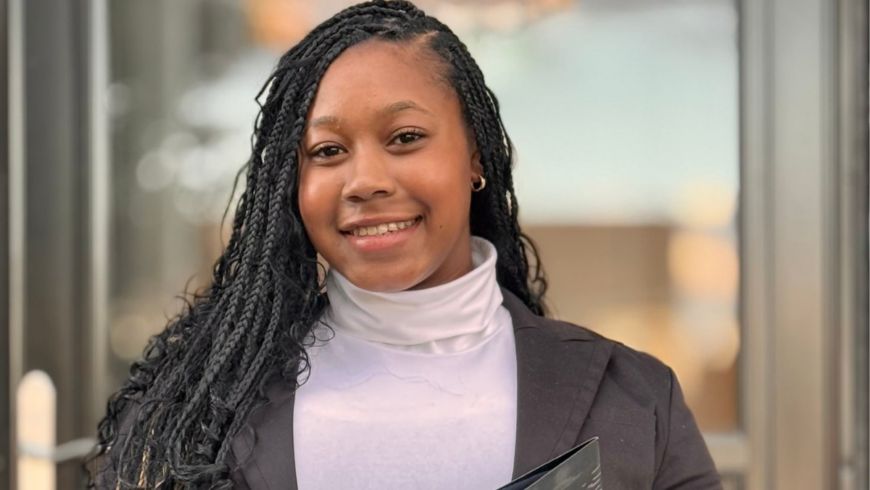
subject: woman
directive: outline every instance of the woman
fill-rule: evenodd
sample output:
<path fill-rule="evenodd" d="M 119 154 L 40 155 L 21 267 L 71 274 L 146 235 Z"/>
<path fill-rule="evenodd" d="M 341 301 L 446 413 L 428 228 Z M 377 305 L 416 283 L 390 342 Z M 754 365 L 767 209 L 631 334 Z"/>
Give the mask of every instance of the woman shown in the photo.
<path fill-rule="evenodd" d="M 499 114 L 498 102 L 465 47 L 447 27 L 406 2 L 378 0 L 348 8 L 319 26 L 282 57 L 266 87 L 269 91 L 257 124 L 244 195 L 236 210 L 232 239 L 215 268 L 213 286 L 151 342 L 122 389 L 110 399 L 107 416 L 100 425 L 101 452 L 96 477 L 97 488 L 167 488 L 328 489 L 337 488 L 494 489 L 591 437 L 599 436 L 605 489 L 720 489 L 715 468 L 671 370 L 654 359 L 579 327 L 545 318 L 546 283 L 534 245 L 521 233 L 511 175 L 512 149 Z M 329 265 L 328 272 L 318 269 L 318 253 Z"/>

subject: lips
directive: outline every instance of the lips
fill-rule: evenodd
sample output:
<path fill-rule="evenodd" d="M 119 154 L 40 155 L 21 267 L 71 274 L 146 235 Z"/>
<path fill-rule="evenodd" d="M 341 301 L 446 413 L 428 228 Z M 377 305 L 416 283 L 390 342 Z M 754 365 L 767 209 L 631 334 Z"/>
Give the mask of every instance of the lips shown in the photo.
<path fill-rule="evenodd" d="M 373 226 L 361 226 L 353 229 L 350 233 L 356 236 L 370 236 L 383 235 L 405 229 L 413 225 L 417 220 L 412 218 L 411 220 L 395 222 L 383 223 Z"/>
<path fill-rule="evenodd" d="M 343 234 L 349 234 L 358 236 L 373 235 L 381 234 L 385 232 L 394 231 L 413 225 L 414 222 L 420 220 L 422 216 L 411 216 L 406 215 L 402 216 L 385 216 L 369 217 L 348 222 L 340 226 L 339 229 Z M 364 235 L 360 233 L 363 229 L 367 231 Z M 395 229 L 391 229 L 390 225 L 394 225 Z M 368 232 L 370 228 L 372 233 Z M 383 227 L 387 227 L 385 231 Z"/>
<path fill-rule="evenodd" d="M 398 221 L 367 220 L 373 224 L 367 224 L 360 221 L 364 226 L 353 223 L 347 231 L 341 231 L 351 246 L 359 252 L 366 254 L 376 253 L 380 254 L 402 246 L 414 235 L 422 220 L 420 216 L 408 220 Z M 374 234 L 369 234 L 369 229 L 373 230 Z M 390 229 L 391 225 L 396 229 Z"/>

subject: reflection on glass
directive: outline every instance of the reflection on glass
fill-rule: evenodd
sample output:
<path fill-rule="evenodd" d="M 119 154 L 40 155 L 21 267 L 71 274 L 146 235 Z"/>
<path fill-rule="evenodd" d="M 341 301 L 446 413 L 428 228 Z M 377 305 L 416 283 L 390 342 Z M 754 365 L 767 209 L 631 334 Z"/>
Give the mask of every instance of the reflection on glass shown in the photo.
<path fill-rule="evenodd" d="M 517 149 L 515 181 L 524 228 L 538 241 L 551 280 L 550 302 L 558 316 L 655 355 L 674 368 L 704 431 L 728 431 L 737 428 L 737 360 L 741 338 L 737 319 L 738 271 L 736 224 L 738 180 L 736 9 L 733 0 L 698 0 L 690 2 L 621 0 L 451 1 L 417 1 L 453 28 L 466 42 L 500 100 L 505 123 Z M 242 2 L 112 2 L 114 84 L 110 101 L 114 117 L 115 223 L 111 343 L 118 384 L 143 345 L 181 305 L 171 299 L 192 275 L 188 291 L 203 286 L 221 248 L 220 223 L 236 172 L 246 159 L 257 106 L 253 99 L 280 54 L 316 24 L 352 1 L 342 0 L 246 0 Z M 154 26 L 161 26 L 164 42 L 154 42 Z"/>

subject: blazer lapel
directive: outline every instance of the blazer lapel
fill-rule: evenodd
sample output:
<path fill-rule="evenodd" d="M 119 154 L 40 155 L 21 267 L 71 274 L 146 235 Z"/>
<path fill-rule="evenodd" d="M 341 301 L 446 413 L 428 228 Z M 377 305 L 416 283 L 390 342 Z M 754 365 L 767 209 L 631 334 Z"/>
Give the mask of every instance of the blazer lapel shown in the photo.
<path fill-rule="evenodd" d="M 517 430 L 513 478 L 519 477 L 576 445 L 578 436 L 590 409 L 609 359 L 613 343 L 596 336 L 579 327 L 536 316 L 511 292 L 503 288 L 504 305 L 512 315 L 516 342 L 518 395 L 517 406 Z"/>
<path fill-rule="evenodd" d="M 295 391 L 284 382 L 275 382 L 267 391 L 268 402 L 254 411 L 250 418 L 250 424 L 235 437 L 232 444 L 232 451 L 235 465 L 242 474 L 244 483 L 237 482 L 237 488 L 254 490 L 298 490 L 296 474 L 293 438 Z"/>

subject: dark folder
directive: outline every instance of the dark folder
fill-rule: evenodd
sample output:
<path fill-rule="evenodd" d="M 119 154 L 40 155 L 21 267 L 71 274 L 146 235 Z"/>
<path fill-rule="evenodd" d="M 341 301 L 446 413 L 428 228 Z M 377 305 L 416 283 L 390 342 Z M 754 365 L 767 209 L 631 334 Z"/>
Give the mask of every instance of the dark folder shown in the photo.
<path fill-rule="evenodd" d="M 587 441 L 580 445 L 575 447 L 504 486 L 498 490 L 603 490 L 600 463 L 598 439 L 597 437 Z"/>

